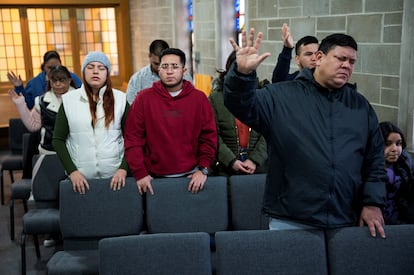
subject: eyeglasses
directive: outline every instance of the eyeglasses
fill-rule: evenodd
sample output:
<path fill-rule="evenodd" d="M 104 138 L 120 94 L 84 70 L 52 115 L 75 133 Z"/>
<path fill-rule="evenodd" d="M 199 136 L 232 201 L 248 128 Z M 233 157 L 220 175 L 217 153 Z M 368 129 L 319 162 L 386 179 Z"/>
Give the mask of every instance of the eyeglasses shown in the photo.
<path fill-rule="evenodd" d="M 169 64 L 167 63 L 162 63 L 161 65 L 160 63 L 160 68 L 164 70 L 168 70 L 166 69 L 171 68 L 172 70 L 176 70 L 182 67 L 183 66 L 178 65 L 180 64 L 174 63 Z"/>
<path fill-rule="evenodd" d="M 58 83 L 56 82 L 64 83 L 68 82 L 69 79 L 67 78 L 59 78 L 57 79 L 53 78 L 51 79 L 50 79 L 52 83 Z"/>

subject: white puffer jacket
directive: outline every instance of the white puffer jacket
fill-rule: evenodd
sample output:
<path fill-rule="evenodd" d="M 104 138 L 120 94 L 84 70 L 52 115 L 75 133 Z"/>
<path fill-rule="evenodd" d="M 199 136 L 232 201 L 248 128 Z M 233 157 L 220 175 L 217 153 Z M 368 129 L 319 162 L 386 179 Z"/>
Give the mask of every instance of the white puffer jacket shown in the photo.
<path fill-rule="evenodd" d="M 66 144 L 71 157 L 78 170 L 87 178 L 107 178 L 112 177 L 120 165 L 124 154 L 124 143 L 121 126 L 121 122 L 126 104 L 126 95 L 121 91 L 113 89 L 115 106 L 114 113 L 114 121 L 112 121 L 108 128 L 105 128 L 105 119 L 103 107 L 103 97 L 106 87 L 101 88 L 97 105 L 97 119 L 95 129 L 92 126 L 92 119 L 89 108 L 88 98 L 83 86 L 62 96 L 62 100 L 67 118 L 70 131 Z"/>

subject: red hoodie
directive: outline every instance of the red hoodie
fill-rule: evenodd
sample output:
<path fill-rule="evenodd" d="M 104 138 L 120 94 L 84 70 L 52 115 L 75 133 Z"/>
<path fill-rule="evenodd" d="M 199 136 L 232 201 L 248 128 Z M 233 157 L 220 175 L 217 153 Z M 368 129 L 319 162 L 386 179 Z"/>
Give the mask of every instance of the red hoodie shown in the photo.
<path fill-rule="evenodd" d="M 167 175 L 187 172 L 198 166 L 209 167 L 214 159 L 217 148 L 217 132 L 213 110 L 205 94 L 197 89 L 189 82 L 184 79 L 182 92 L 177 97 L 172 97 L 159 80 L 150 87 L 139 92 L 128 113 L 124 134 L 125 154 L 128 164 L 136 180 L 140 179 L 148 175 Z"/>

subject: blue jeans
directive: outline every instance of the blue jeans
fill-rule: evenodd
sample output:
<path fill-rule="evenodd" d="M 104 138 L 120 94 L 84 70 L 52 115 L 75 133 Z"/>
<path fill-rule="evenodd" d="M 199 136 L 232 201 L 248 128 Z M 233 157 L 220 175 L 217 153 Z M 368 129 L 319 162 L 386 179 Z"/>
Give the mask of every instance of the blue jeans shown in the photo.
<path fill-rule="evenodd" d="M 272 218 L 270 218 L 269 225 L 269 230 L 279 230 L 306 229 L 317 229 L 317 227 L 312 226 L 291 221 L 278 219 Z"/>

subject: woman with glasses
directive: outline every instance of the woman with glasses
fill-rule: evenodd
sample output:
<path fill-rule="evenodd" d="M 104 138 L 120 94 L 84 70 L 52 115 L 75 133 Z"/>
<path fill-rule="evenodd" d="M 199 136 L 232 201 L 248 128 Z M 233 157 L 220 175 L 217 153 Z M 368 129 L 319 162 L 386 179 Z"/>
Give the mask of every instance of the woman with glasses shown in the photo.
<path fill-rule="evenodd" d="M 6 74 L 8 78 L 10 83 L 13 84 L 15 90 L 17 94 L 22 94 L 24 97 L 28 108 L 32 109 L 34 105 L 34 101 L 36 97 L 41 95 L 47 91 L 48 83 L 47 77 L 51 69 L 62 64 L 59 52 L 52 50 L 46 52 L 43 57 L 43 62 L 41 65 L 41 72 L 36 76 L 32 79 L 27 82 L 26 87 L 23 86 L 23 82 L 20 76 L 11 71 Z M 75 84 L 75 88 L 81 87 L 82 83 L 81 79 L 75 74 L 71 72 L 70 74 Z"/>
<path fill-rule="evenodd" d="M 7 75 L 9 81 L 14 87 L 14 91 L 18 94 L 23 95 L 28 109 L 31 110 L 34 106 L 36 97 L 42 95 L 49 90 L 48 87 L 48 76 L 52 68 L 62 64 L 60 55 L 56 50 L 51 50 L 44 53 L 41 68 L 41 72 L 33 78 L 27 82 L 25 86 L 23 86 L 23 82 L 20 76 L 12 71 L 8 72 Z M 23 166 L 23 178 L 32 178 L 32 156 L 38 154 L 38 148 L 40 141 L 40 132 L 32 132 L 29 139 L 28 146 L 27 159 Z M 81 79 L 71 71 L 71 78 L 75 84 L 75 88 L 79 88 L 82 84 Z"/>
<path fill-rule="evenodd" d="M 47 91 L 45 94 L 36 97 L 34 103 L 34 109 L 29 110 L 25 102 L 25 97 L 21 94 L 16 93 L 16 91 L 12 89 L 8 91 L 9 96 L 15 104 L 22 120 L 27 129 L 31 132 L 35 132 L 40 130 L 40 142 L 38 148 L 40 154 L 50 154 L 55 153 L 52 144 L 52 139 L 56 116 L 62 101 L 62 95 L 71 90 L 77 88 L 68 69 L 64 66 L 58 65 L 50 70 L 48 77 L 49 79 Z"/>

